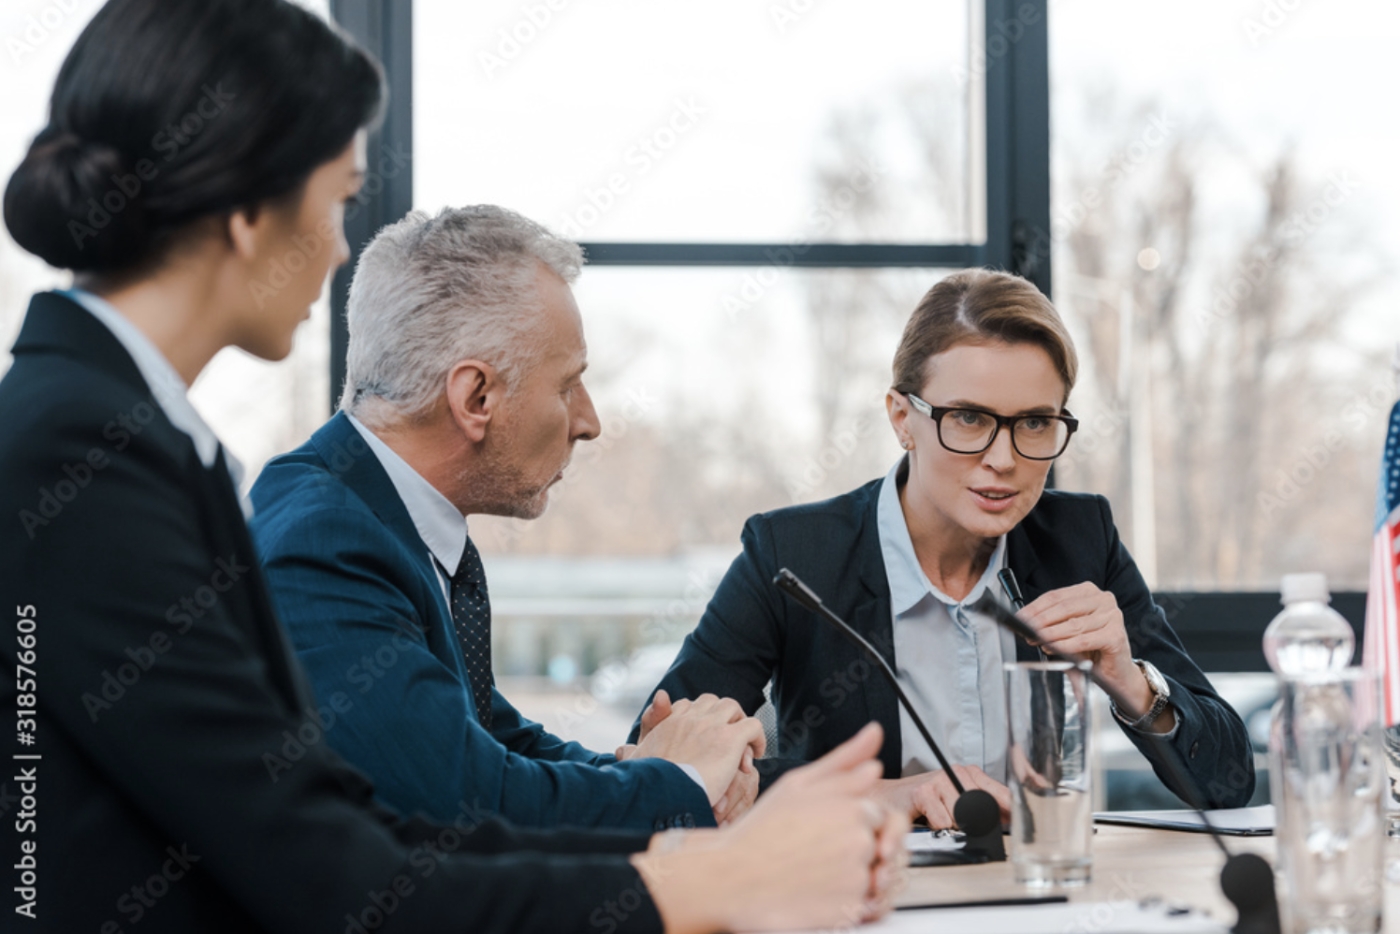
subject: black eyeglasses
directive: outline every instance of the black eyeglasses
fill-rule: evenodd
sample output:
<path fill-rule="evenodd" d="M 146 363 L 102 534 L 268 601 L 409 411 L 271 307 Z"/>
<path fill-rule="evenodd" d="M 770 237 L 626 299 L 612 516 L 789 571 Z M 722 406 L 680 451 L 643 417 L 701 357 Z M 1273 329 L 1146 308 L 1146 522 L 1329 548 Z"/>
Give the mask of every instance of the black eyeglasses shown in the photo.
<path fill-rule="evenodd" d="M 940 443 L 945 449 L 958 454 L 979 454 L 989 449 L 1003 425 L 1009 430 L 1013 447 L 1018 454 L 1030 460 L 1051 460 L 1063 453 L 1079 423 L 1067 410 L 1061 415 L 1036 414 L 1005 416 L 979 409 L 933 406 L 912 393 L 904 392 L 913 407 L 934 421 Z"/>

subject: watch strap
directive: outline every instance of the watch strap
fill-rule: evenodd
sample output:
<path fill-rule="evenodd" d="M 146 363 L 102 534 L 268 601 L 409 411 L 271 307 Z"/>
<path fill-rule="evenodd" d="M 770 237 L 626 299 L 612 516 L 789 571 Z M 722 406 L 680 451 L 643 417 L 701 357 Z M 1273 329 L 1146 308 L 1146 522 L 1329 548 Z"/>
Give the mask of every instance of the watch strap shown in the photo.
<path fill-rule="evenodd" d="M 1154 695 L 1153 703 L 1143 715 L 1136 719 L 1130 719 L 1124 716 L 1115 703 L 1110 698 L 1110 707 L 1115 717 L 1122 723 L 1132 729 L 1143 730 L 1155 721 L 1158 716 L 1164 711 L 1170 702 L 1170 690 L 1159 690 L 1157 682 L 1164 680 L 1153 665 L 1149 674 L 1148 667 L 1151 663 L 1135 658 L 1134 663 L 1142 670 L 1145 678 Z"/>

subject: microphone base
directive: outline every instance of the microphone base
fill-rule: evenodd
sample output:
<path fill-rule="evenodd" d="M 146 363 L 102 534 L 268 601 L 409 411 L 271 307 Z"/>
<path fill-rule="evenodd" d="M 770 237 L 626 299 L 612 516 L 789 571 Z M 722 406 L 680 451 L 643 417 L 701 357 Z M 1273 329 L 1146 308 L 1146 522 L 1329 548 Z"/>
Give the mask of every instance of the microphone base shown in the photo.
<path fill-rule="evenodd" d="M 1238 919 L 1232 930 L 1233 934 L 1280 934 L 1281 928 L 1274 874 L 1271 866 L 1261 856 L 1251 853 L 1236 853 L 1227 859 L 1221 873 L 1222 892 L 1237 907 Z"/>
<path fill-rule="evenodd" d="M 1235 926 L 1231 928 L 1232 934 L 1281 934 L 1281 923 L 1277 909 L 1271 911 L 1266 908 L 1246 914 L 1241 914 Z"/>
<path fill-rule="evenodd" d="M 976 837 L 968 836 L 965 841 L 963 852 L 971 857 L 978 857 L 975 862 L 1003 862 L 1007 859 L 1003 835 L 999 824 L 994 831 Z"/>
<path fill-rule="evenodd" d="M 953 866 L 982 864 L 995 861 L 978 851 L 970 852 L 966 850 L 926 850 L 909 853 L 909 866 L 914 867 Z"/>
<path fill-rule="evenodd" d="M 965 833 L 963 852 L 970 854 L 981 854 L 981 862 L 1000 862 L 1006 860 L 999 806 L 991 794 L 979 787 L 963 791 L 954 806 L 954 821 Z"/>

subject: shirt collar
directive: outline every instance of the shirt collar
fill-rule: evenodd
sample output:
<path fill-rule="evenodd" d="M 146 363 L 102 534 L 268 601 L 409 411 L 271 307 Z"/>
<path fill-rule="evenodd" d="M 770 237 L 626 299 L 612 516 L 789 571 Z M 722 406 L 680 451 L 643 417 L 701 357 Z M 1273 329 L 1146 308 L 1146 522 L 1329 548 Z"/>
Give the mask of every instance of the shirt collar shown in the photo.
<path fill-rule="evenodd" d="M 467 542 L 468 530 L 465 518 L 456 506 L 368 428 L 351 414 L 345 416 L 364 439 L 386 472 L 423 541 L 450 578 L 455 574 Z"/>
<path fill-rule="evenodd" d="M 932 585 L 919 563 L 899 500 L 900 477 L 907 474 L 907 457 L 902 457 L 887 474 L 882 484 L 877 505 L 877 522 L 880 544 L 891 595 L 892 612 L 897 616 L 908 611 L 930 595 L 950 607 L 972 605 L 986 592 L 996 595 L 996 576 L 1005 563 L 1006 536 L 999 537 L 986 569 L 976 585 L 962 601 L 954 600 Z"/>
<path fill-rule="evenodd" d="M 191 438 L 201 462 L 207 469 L 214 466 L 220 447 L 219 440 L 188 399 L 188 388 L 174 367 L 144 333 L 107 301 L 94 293 L 76 288 L 57 292 L 86 309 L 108 329 L 132 358 L 157 403 L 174 426 Z M 225 462 L 237 488 L 242 489 L 243 465 L 225 448 Z"/>

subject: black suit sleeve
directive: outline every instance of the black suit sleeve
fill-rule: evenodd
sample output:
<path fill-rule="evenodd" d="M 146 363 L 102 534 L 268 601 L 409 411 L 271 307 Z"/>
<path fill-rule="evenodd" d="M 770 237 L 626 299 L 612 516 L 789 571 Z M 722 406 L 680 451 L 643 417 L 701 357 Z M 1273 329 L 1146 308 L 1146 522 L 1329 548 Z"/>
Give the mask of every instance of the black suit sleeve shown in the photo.
<path fill-rule="evenodd" d="M 1120 539 L 1106 499 L 1097 496 L 1103 528 L 1108 543 L 1105 588 L 1113 592 L 1123 616 L 1133 655 L 1153 663 L 1168 680 L 1179 726 L 1169 744 L 1202 793 L 1204 808 L 1244 807 L 1251 798 L 1255 784 L 1252 747 L 1245 726 L 1235 710 L 1217 694 L 1207 678 L 1185 650 Z M 1165 785 L 1190 804 L 1197 798 L 1192 789 L 1180 787 L 1160 761 L 1159 742 L 1119 723 L 1124 732 L 1148 760 Z"/>
<path fill-rule="evenodd" d="M 285 668 L 296 665 L 274 619 L 249 619 L 250 589 L 263 587 L 252 554 L 215 552 L 210 499 L 191 445 L 174 446 L 162 417 L 117 449 L 102 440 L 102 422 L 48 406 L 47 424 L 0 451 L 6 507 L 24 505 L 21 496 L 65 478 L 64 465 L 82 464 L 99 447 L 109 460 L 29 541 L 16 522 L 0 538 L 5 604 L 35 606 L 40 620 L 39 733 L 46 778 L 40 848 L 45 855 L 44 909 L 62 930 L 98 929 L 131 884 L 160 869 L 160 860 L 117 867 L 100 856 L 112 827 L 143 821 L 152 839 L 181 842 L 197 858 L 199 875 L 268 932 L 340 934 L 379 902 L 393 904 L 378 931 L 462 931 L 661 930 L 660 920 L 639 876 L 622 854 L 645 845 L 645 839 L 521 833 L 495 822 L 441 826 L 399 817 L 373 804 L 369 783 L 328 749 L 312 715 L 287 703 Z M 142 931 L 209 929 L 176 920 L 181 909 L 198 922 L 195 882 L 183 882 L 150 911 Z M 0 697 L 13 710 L 15 641 L 5 639 Z M 619 902 L 629 910 L 607 915 Z M 577 856 L 593 848 L 605 855 Z"/>
<path fill-rule="evenodd" d="M 765 703 L 764 690 L 772 678 L 782 654 L 787 616 L 782 601 L 787 599 L 771 582 L 778 571 L 769 521 L 762 515 L 749 518 L 742 533 L 742 550 L 728 569 L 695 629 L 687 636 L 676 659 L 654 691 L 664 689 L 672 700 L 695 697 L 707 693 L 736 700 L 750 717 Z M 781 736 L 778 749 L 769 749 L 765 758 L 756 762 L 763 789 L 788 770 L 804 763 L 800 759 L 783 757 Z M 627 741 L 636 742 L 640 727 L 640 714 Z"/>

